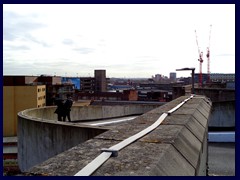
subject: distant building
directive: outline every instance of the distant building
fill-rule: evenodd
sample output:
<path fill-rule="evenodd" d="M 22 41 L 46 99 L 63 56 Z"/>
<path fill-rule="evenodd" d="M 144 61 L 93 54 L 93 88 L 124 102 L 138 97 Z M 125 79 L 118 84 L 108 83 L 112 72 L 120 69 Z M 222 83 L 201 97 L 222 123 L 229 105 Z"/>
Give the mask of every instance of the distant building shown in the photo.
<path fill-rule="evenodd" d="M 66 98 L 66 95 L 69 94 L 73 95 L 74 91 L 74 84 L 62 84 L 62 77 L 60 76 L 54 76 L 42 75 L 40 76 L 4 76 L 4 85 L 9 86 L 14 86 L 37 85 L 46 85 L 46 104 L 47 106 L 51 105 L 55 105 L 53 103 L 53 99 L 57 94 L 62 98 Z"/>
<path fill-rule="evenodd" d="M 51 85 L 57 85 L 62 84 L 62 77 L 60 76 L 54 76 L 42 75 L 37 78 L 37 82 L 40 84 Z"/>
<path fill-rule="evenodd" d="M 74 84 L 74 89 L 79 90 L 81 89 L 81 81 L 79 77 L 62 77 L 62 81 L 61 79 L 62 84 Z"/>
<path fill-rule="evenodd" d="M 10 76 L 2 76 L 4 77 L 3 80 L 3 85 L 6 86 L 11 86 L 26 85 L 37 85 L 38 83 L 38 76 L 14 76 L 8 75 Z"/>
<path fill-rule="evenodd" d="M 55 100 L 56 96 L 60 96 L 58 97 L 62 99 L 67 99 L 67 94 L 69 94 L 74 98 L 75 98 L 74 94 L 75 94 L 74 84 L 58 84 L 52 85 L 50 84 L 45 87 L 47 87 L 46 96 L 47 96 L 46 103 L 47 106 L 54 105 L 55 105 Z"/>
<path fill-rule="evenodd" d="M 138 91 L 138 100 L 141 101 L 155 101 L 164 102 L 168 102 L 172 100 L 172 92 L 167 91 L 163 90 L 140 90 L 142 91 Z"/>
<path fill-rule="evenodd" d="M 17 136 L 17 113 L 26 109 L 44 107 L 46 104 L 46 86 L 44 85 L 30 85 L 32 86 L 26 85 L 16 85 L 18 86 L 12 85 L 4 85 L 3 88 L 3 135 L 4 137 L 11 136 Z"/>
<path fill-rule="evenodd" d="M 94 92 L 95 88 L 95 78 L 89 77 L 81 77 L 80 80 L 80 91 L 85 92 Z"/>
<path fill-rule="evenodd" d="M 208 74 L 204 73 L 202 73 L 202 83 L 205 84 L 207 83 L 208 78 Z M 195 73 L 194 76 L 194 81 L 195 83 L 199 83 L 199 73 Z"/>
<path fill-rule="evenodd" d="M 176 73 L 175 72 L 171 72 L 170 75 L 170 82 L 176 82 Z"/>
<path fill-rule="evenodd" d="M 137 101 L 138 99 L 138 94 L 136 90 L 123 90 L 123 92 L 91 92 L 93 93 L 87 92 L 81 92 L 76 95 L 78 100 L 109 100 L 126 101 Z"/>
<path fill-rule="evenodd" d="M 4 171 L 20 172 L 17 161 L 17 155 L 18 151 L 17 146 L 17 130 L 18 124 L 17 113 L 26 109 L 33 108 L 38 108 L 46 106 L 46 85 L 41 85 L 37 83 L 37 76 L 3 76 L 3 167 Z"/>
<path fill-rule="evenodd" d="M 107 85 L 106 74 L 106 70 L 96 70 L 94 71 L 95 83 L 95 92 L 107 92 Z"/>
<path fill-rule="evenodd" d="M 235 82 L 235 74 L 233 73 L 224 74 L 222 73 L 212 73 L 211 75 L 210 73 L 210 78 L 212 82 Z"/>
<path fill-rule="evenodd" d="M 211 73 L 210 76 L 210 80 L 212 83 L 217 82 L 225 83 L 226 82 L 235 82 L 235 74 L 233 73 L 228 74 L 220 73 Z M 208 74 L 204 73 L 202 73 L 202 78 L 203 84 L 206 84 L 208 79 Z M 199 73 L 195 73 L 194 79 L 195 83 L 198 83 L 199 81 Z"/>
<path fill-rule="evenodd" d="M 155 74 L 154 81 L 156 82 L 160 82 L 162 78 L 162 75 L 160 74 Z"/>

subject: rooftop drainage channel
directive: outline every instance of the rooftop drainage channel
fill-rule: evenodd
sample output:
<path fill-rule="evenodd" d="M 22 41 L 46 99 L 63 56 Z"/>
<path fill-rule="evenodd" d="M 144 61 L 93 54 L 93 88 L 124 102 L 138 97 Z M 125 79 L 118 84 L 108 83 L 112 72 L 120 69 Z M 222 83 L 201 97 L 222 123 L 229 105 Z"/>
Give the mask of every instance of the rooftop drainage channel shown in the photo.
<path fill-rule="evenodd" d="M 118 155 L 118 151 L 119 151 L 130 144 L 142 137 L 146 135 L 148 133 L 152 131 L 158 127 L 166 117 L 170 115 L 179 108 L 185 103 L 189 100 L 193 98 L 194 95 L 191 95 L 191 96 L 183 101 L 175 107 L 167 112 L 162 114 L 157 121 L 150 126 L 136 134 L 128 138 L 113 146 L 108 149 L 102 149 L 102 153 L 91 162 L 82 169 L 77 173 L 73 176 L 89 176 L 96 170 L 106 161 L 111 157 L 115 157 Z"/>

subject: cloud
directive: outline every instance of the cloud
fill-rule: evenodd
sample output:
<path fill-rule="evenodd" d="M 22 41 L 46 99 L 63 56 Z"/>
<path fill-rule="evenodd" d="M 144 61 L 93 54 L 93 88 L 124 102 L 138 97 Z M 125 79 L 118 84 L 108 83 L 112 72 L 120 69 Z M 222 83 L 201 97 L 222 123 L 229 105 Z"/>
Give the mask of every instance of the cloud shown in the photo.
<path fill-rule="evenodd" d="M 235 56 L 235 54 L 230 54 L 224 53 L 226 54 L 218 54 L 215 56 L 225 56 L 223 57 L 230 56 Z"/>
<path fill-rule="evenodd" d="M 33 14 L 27 15 L 29 16 L 24 15 L 20 15 L 16 13 L 8 11 L 4 11 L 3 16 L 3 40 L 9 41 L 13 41 L 20 38 L 21 39 L 34 41 L 33 42 L 39 43 L 39 41 L 36 40 L 36 38 L 33 38 L 30 33 L 31 32 L 34 30 L 36 30 L 47 27 L 48 26 L 44 24 L 37 21 L 37 19 L 35 19 L 37 16 Z M 46 43 L 40 42 L 41 45 L 46 45 Z"/>
<path fill-rule="evenodd" d="M 25 50 L 29 50 L 31 49 L 27 46 L 23 45 L 18 46 L 16 45 L 5 45 L 4 48 L 4 50 L 15 51 L 21 51 Z"/>
<path fill-rule="evenodd" d="M 63 44 L 68 45 L 73 45 L 74 43 L 74 41 L 70 39 L 64 39 L 62 42 Z"/>
<path fill-rule="evenodd" d="M 91 48 L 73 48 L 75 49 L 71 49 L 78 52 L 82 54 L 88 54 L 94 52 L 95 49 Z"/>
<path fill-rule="evenodd" d="M 41 40 L 39 40 L 30 34 L 25 34 L 25 37 L 23 37 L 23 41 L 24 40 L 30 41 L 29 40 L 33 42 L 43 46 L 44 47 L 48 47 L 52 46 L 47 43 Z"/>
<path fill-rule="evenodd" d="M 200 46 L 201 44 L 201 39 L 208 39 L 209 31 L 209 21 L 214 24 L 211 41 L 211 46 L 215 48 L 211 57 L 211 71 L 224 71 L 226 68 L 219 70 L 220 66 L 218 64 L 214 65 L 214 60 L 224 62 L 229 61 L 234 62 L 235 58 L 234 43 L 234 4 L 228 9 L 221 5 L 220 11 L 213 6 L 209 6 L 206 11 L 208 15 L 204 16 L 200 11 L 206 7 L 193 6 L 193 8 L 183 6 L 168 5 L 170 6 L 156 5 L 128 5 L 118 6 L 102 5 L 94 7 L 93 5 L 73 5 L 73 10 L 70 6 L 61 5 L 61 9 L 54 5 L 54 14 L 52 6 L 13 5 L 5 5 L 3 11 L 3 38 L 4 50 L 3 54 L 4 68 L 8 67 L 11 73 L 16 66 L 16 72 L 22 73 L 26 73 L 22 67 L 26 66 L 30 73 L 46 74 L 57 72 L 57 74 L 67 72 L 68 75 L 84 72 L 91 72 L 97 68 L 104 68 L 116 76 L 123 74 L 125 76 L 150 76 L 158 73 L 166 75 L 171 71 L 175 71 L 175 69 L 185 67 L 198 67 L 196 42 L 195 38 L 194 29 L 198 31 Z M 163 13 L 167 14 L 174 10 L 175 14 L 179 14 L 177 20 L 175 16 L 162 16 Z M 212 9 L 216 9 L 213 16 L 209 19 Z M 219 41 L 224 41 L 224 47 L 219 45 Z M 204 60 L 203 69 L 206 70 L 206 62 Z M 234 69 L 235 66 L 228 63 L 227 65 Z M 13 62 L 5 58 L 14 58 Z M 228 40 L 220 39 L 227 36 Z M 179 17 L 182 21 L 177 21 Z"/>

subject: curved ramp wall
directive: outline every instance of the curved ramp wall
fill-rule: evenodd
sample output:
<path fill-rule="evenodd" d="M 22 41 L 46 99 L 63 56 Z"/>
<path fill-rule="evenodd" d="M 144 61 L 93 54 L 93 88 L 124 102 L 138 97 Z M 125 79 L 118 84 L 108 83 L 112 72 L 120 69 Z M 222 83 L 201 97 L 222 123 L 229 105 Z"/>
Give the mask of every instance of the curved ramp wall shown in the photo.
<path fill-rule="evenodd" d="M 183 105 L 164 120 L 161 125 L 151 132 L 118 152 L 118 156 L 109 159 L 98 169 L 91 175 L 96 176 L 117 176 L 121 175 L 128 176 L 203 176 L 207 175 L 207 161 L 208 153 L 207 149 L 208 121 L 211 110 L 211 102 L 203 96 L 196 96 Z M 73 176 L 100 154 L 102 148 L 108 148 L 129 137 L 141 131 L 155 122 L 162 114 L 167 112 L 188 97 L 183 96 L 160 107 L 150 111 L 136 118 L 134 121 L 126 122 L 95 137 L 64 152 L 51 158 L 44 162 L 28 170 L 28 172 L 38 175 L 42 174 L 52 176 Z"/>
<path fill-rule="evenodd" d="M 129 105 L 101 106 L 97 106 L 93 105 L 95 106 L 73 106 L 71 109 L 71 114 L 70 112 L 71 120 L 74 121 L 80 121 L 93 120 L 118 117 L 133 115 L 139 115 L 158 107 L 160 106 L 158 105 Z M 23 115 L 40 120 L 57 120 L 57 114 L 54 113 L 55 109 L 56 111 L 56 106 L 52 106 L 48 107 L 38 108 L 28 109 L 22 112 L 19 114 Z"/>
<path fill-rule="evenodd" d="M 61 122 L 57 121 L 57 115 L 53 113 L 56 109 L 56 106 L 49 107 L 28 109 L 19 113 L 18 114 L 18 163 L 21 171 L 25 171 L 31 167 L 40 163 L 64 151 L 98 135 L 108 130 L 106 128 L 95 128 L 87 126 L 81 125 L 76 124 L 78 123 Z M 72 121 L 92 120 L 116 117 L 139 114 L 142 114 L 157 107 L 157 105 L 126 105 L 122 106 L 73 106 L 71 113 Z"/>

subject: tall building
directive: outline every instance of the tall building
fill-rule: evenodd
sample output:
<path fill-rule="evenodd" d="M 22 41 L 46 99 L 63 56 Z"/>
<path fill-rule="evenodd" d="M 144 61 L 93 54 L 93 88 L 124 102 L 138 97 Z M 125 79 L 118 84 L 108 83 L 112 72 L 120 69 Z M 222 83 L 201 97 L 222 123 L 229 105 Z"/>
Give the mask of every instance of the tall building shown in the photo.
<path fill-rule="evenodd" d="M 96 70 L 94 71 L 95 83 L 95 92 L 107 92 L 107 83 L 106 74 L 106 70 Z"/>
<path fill-rule="evenodd" d="M 176 73 L 175 72 L 171 72 L 170 75 L 170 82 L 176 82 Z"/>
<path fill-rule="evenodd" d="M 17 113 L 26 109 L 32 108 L 43 107 L 46 105 L 46 86 L 44 85 L 20 85 L 16 86 L 14 85 L 8 86 L 10 85 L 4 85 L 3 88 L 3 136 L 6 137 L 17 136 Z"/>

